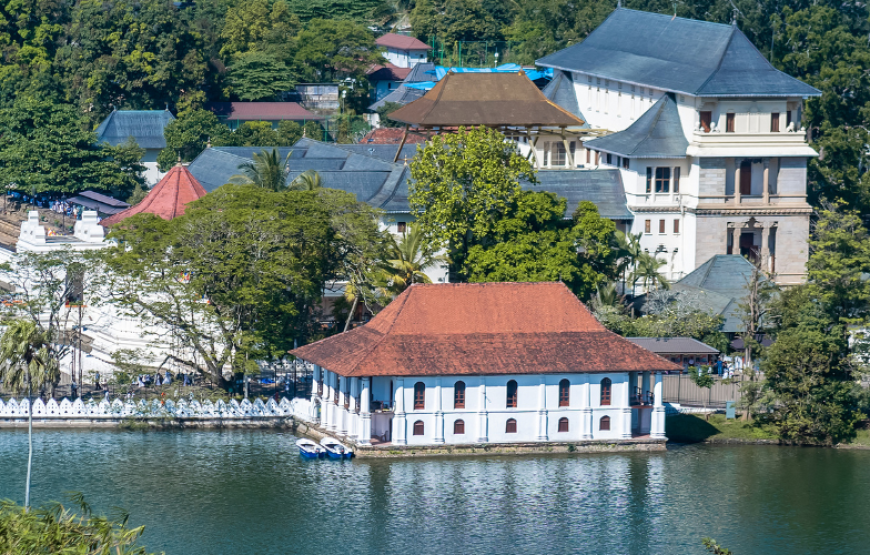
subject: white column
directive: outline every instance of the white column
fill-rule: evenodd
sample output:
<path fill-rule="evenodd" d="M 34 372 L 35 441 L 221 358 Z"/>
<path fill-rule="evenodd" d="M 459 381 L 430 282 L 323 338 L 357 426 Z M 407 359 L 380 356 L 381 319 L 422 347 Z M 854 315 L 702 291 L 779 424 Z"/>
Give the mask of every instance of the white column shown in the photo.
<path fill-rule="evenodd" d="M 366 377 L 362 379 L 360 399 L 361 415 L 361 427 L 360 434 L 358 442 L 362 445 L 370 445 L 371 431 L 371 417 L 369 401 L 370 397 L 370 378 Z"/>
<path fill-rule="evenodd" d="M 357 399 L 359 378 L 349 378 L 350 382 L 349 387 L 349 405 L 348 428 L 347 433 L 349 439 L 356 439 L 358 431 Z"/>
<path fill-rule="evenodd" d="M 338 410 L 339 417 L 338 421 L 337 432 L 341 435 L 347 435 L 350 416 L 349 412 L 345 405 L 349 405 L 349 387 L 351 379 L 350 378 L 342 377 L 340 384 L 340 396 Z"/>
<path fill-rule="evenodd" d="M 436 378 L 435 393 L 435 420 L 434 443 L 445 443 L 444 434 L 444 414 L 442 410 L 442 396 L 441 377 Z"/>
<path fill-rule="evenodd" d="M 395 411 L 393 421 L 393 435 L 392 442 L 397 445 L 404 445 L 407 443 L 406 434 L 406 418 L 404 406 L 404 396 L 403 379 L 396 379 L 394 407 L 395 405 Z"/>
<path fill-rule="evenodd" d="M 486 392 L 485 377 L 480 377 L 479 390 L 478 429 L 479 431 L 477 441 L 479 443 L 488 443 L 488 415 L 486 409 Z"/>
<path fill-rule="evenodd" d="M 632 423 L 632 416 L 630 402 L 630 389 L 631 389 L 629 381 L 626 379 L 622 385 L 623 392 L 621 396 L 621 403 L 618 405 L 621 407 L 622 415 L 622 430 L 621 437 L 625 439 L 632 437 L 631 429 Z M 628 377 L 629 373 L 625 373 L 626 377 Z"/>
<path fill-rule="evenodd" d="M 652 438 L 661 439 L 665 439 L 665 411 L 662 400 L 662 374 L 656 371 L 654 382 L 654 406 L 651 418 L 651 427 L 650 434 Z"/>
<path fill-rule="evenodd" d="M 538 424 L 537 441 L 548 441 L 547 426 L 547 419 L 548 413 L 546 405 L 546 376 L 541 376 L 539 385 L 538 404 Z"/>
<path fill-rule="evenodd" d="M 314 365 L 313 375 L 311 397 L 311 417 L 316 421 L 317 392 L 322 379 L 322 373 L 321 369 L 319 365 Z"/>
<path fill-rule="evenodd" d="M 332 406 L 334 407 L 332 389 L 332 385 L 333 373 L 327 370 L 324 370 L 323 381 L 324 383 L 322 399 L 322 427 L 327 430 L 334 429 Z"/>
<path fill-rule="evenodd" d="M 593 422 L 592 399 L 591 395 L 592 387 L 591 382 L 592 376 L 588 374 L 586 381 L 582 386 L 581 391 L 581 439 L 590 441 L 593 437 Z"/>

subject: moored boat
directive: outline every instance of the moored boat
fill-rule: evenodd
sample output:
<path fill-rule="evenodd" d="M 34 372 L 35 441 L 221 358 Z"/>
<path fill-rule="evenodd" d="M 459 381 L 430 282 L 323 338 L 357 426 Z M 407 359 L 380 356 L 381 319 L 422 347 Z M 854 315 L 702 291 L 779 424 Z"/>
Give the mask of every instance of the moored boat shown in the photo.
<path fill-rule="evenodd" d="M 312 440 L 306 438 L 302 438 L 296 441 L 296 444 L 300 451 L 300 455 L 305 458 L 314 459 L 324 457 L 326 452 L 324 448 L 318 445 Z"/>
<path fill-rule="evenodd" d="M 353 455 L 353 451 L 342 444 L 336 439 L 329 437 L 325 437 L 321 439 L 320 445 L 326 450 L 327 457 L 334 459 L 350 459 Z"/>

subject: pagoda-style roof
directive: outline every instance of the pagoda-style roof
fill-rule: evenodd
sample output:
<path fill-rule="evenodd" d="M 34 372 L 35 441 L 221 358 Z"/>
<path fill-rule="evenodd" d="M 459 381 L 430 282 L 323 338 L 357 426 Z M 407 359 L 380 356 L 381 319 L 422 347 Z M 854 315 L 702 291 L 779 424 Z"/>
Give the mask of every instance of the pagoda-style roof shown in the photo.
<path fill-rule="evenodd" d="M 139 213 L 150 213 L 167 220 L 171 220 L 178 216 L 183 215 L 187 204 L 205 196 L 206 191 L 186 167 L 178 164 L 169 171 L 151 190 L 141 202 L 119 213 L 102 220 L 101 225 L 109 227 Z"/>
<path fill-rule="evenodd" d="M 422 97 L 391 113 L 390 119 L 423 128 L 469 126 L 508 127 L 582 127 L 585 122 L 548 99 L 527 76 L 524 71 L 512 73 L 449 73 Z"/>
<path fill-rule="evenodd" d="M 604 328 L 563 283 L 428 284 L 416 284 L 407 289 L 366 325 L 294 350 L 290 353 L 345 377 L 581 373 L 680 370 L 675 365 Z"/>

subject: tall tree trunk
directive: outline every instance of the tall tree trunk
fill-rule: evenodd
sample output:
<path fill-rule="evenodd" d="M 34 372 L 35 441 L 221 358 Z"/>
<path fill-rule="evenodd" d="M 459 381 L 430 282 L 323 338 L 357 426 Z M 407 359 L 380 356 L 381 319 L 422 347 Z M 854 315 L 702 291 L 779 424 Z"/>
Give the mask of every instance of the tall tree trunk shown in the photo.
<path fill-rule="evenodd" d="M 352 321 L 354 315 L 359 303 L 359 297 L 357 294 L 354 298 L 349 314 L 344 327 L 343 332 L 347 332 Z"/>

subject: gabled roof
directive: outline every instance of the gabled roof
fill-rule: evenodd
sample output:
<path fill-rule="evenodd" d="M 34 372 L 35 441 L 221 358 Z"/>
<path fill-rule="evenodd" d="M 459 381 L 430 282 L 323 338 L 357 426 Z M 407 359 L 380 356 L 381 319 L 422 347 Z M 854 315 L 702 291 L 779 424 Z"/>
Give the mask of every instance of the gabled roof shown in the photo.
<path fill-rule="evenodd" d="M 367 72 L 367 76 L 370 81 L 404 81 L 411 72 L 411 68 L 402 68 L 388 62 L 386 65 L 373 65 Z"/>
<path fill-rule="evenodd" d="M 285 120 L 298 121 L 322 120 L 324 118 L 309 111 L 296 102 L 207 102 L 204 107 L 219 117 L 231 121 L 281 121 Z"/>
<path fill-rule="evenodd" d="M 561 71 L 557 71 L 552 79 L 541 91 L 545 97 L 585 122 L 586 120 L 580 110 L 573 82 L 569 74 Z M 586 129 L 591 128 L 587 122 L 581 128 Z"/>
<path fill-rule="evenodd" d="M 690 337 L 626 337 L 626 339 L 640 346 L 645 349 L 658 354 L 678 354 L 711 355 L 719 354 L 718 350 L 702 342 Z"/>
<path fill-rule="evenodd" d="M 522 184 L 523 189 L 533 191 L 544 191 L 554 193 L 567 200 L 566 217 L 571 217 L 581 201 L 591 201 L 598 207 L 599 213 L 602 217 L 614 220 L 634 220 L 634 215 L 628 210 L 626 195 L 620 171 L 616 169 L 604 169 L 600 170 L 539 170 L 537 174 L 539 185 L 533 186 L 526 183 Z"/>
<path fill-rule="evenodd" d="M 113 146 L 125 143 L 131 136 L 141 148 L 150 149 L 162 149 L 166 147 L 164 132 L 165 126 L 176 119 L 169 111 L 165 110 L 142 111 L 138 110 L 113 110 L 95 130 L 97 137 L 97 143 L 105 142 Z"/>
<path fill-rule="evenodd" d="M 68 200 L 70 203 L 79 205 L 96 210 L 100 213 L 112 215 L 119 213 L 131 206 L 127 203 L 108 196 L 92 191 L 84 191 Z"/>
<path fill-rule="evenodd" d="M 449 73 L 421 98 L 391 113 L 391 119 L 421 127 L 451 127 L 465 125 L 507 126 L 520 127 L 540 126 L 553 127 L 581 127 L 585 122 L 548 100 L 523 71 L 514 73 L 501 72 L 481 73 Z"/>
<path fill-rule="evenodd" d="M 605 329 L 563 283 L 487 283 L 483 284 L 446 284 L 412 285 L 366 325 L 291 351 L 296 356 L 344 376 L 403 376 L 589 373 L 678 370 L 675 365 Z"/>
<path fill-rule="evenodd" d="M 584 144 L 587 148 L 611 153 L 631 158 L 684 158 L 689 145 L 682 128 L 676 103 L 673 93 L 667 93 L 654 105 L 625 130 L 588 141 Z"/>
<path fill-rule="evenodd" d="M 157 183 L 140 203 L 119 213 L 102 220 L 100 224 L 106 227 L 111 226 L 139 213 L 151 213 L 166 220 L 170 220 L 185 213 L 186 205 L 204 196 L 207 192 L 186 167 L 179 164 L 174 167 Z"/>
<path fill-rule="evenodd" d="M 430 48 L 427 44 L 415 38 L 410 36 L 392 33 L 386 33 L 376 39 L 377 46 L 399 50 L 429 50 Z"/>
<path fill-rule="evenodd" d="M 582 42 L 537 60 L 539 66 L 585 73 L 597 77 L 638 84 L 669 91 L 705 97 L 743 97 L 820 96 L 820 91 L 774 68 L 736 26 L 674 17 L 668 15 L 618 8 Z"/>

